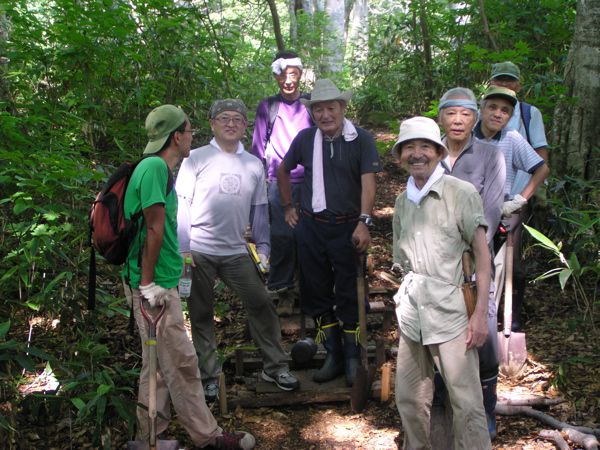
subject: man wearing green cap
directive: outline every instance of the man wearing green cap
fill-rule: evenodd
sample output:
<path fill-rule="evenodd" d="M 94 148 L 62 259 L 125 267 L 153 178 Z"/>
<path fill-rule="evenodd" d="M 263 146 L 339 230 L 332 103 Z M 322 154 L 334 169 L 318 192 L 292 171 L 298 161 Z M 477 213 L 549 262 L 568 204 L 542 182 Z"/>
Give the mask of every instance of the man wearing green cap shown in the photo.
<path fill-rule="evenodd" d="M 508 220 L 514 243 L 514 263 L 513 268 L 515 284 L 520 280 L 525 280 L 525 268 L 521 259 L 520 244 L 523 218 L 520 212 L 549 174 L 549 168 L 545 161 L 517 131 L 506 128 L 508 122 L 513 113 L 517 100 L 516 93 L 508 88 L 500 87 L 490 87 L 484 95 L 480 109 L 480 121 L 474 129 L 476 137 L 497 146 L 504 154 L 506 165 L 506 182 L 504 191 L 505 199 L 502 209 L 503 216 Z M 496 295 L 496 304 L 498 304 L 502 293 L 504 271 L 503 266 L 504 251 L 499 251 L 495 257 L 496 267 L 495 277 Z M 515 180 L 518 169 L 531 176 L 526 184 L 519 192 L 515 192 Z M 520 302 L 513 302 L 513 315 L 515 319 L 512 325 L 515 332 L 520 326 L 518 319 L 520 311 Z"/>
<path fill-rule="evenodd" d="M 537 153 L 548 163 L 548 144 L 546 138 L 542 114 L 536 107 L 523 101 L 517 101 L 512 115 L 506 127 L 507 130 L 516 130 L 526 139 Z M 509 61 L 492 64 L 490 86 L 504 87 L 512 90 L 518 94 L 521 90 L 521 74 L 518 66 Z M 517 276 L 514 281 L 513 316 L 514 331 L 518 331 L 521 326 L 520 314 L 526 285 L 525 273 L 524 269 L 517 272 Z M 532 176 L 523 170 L 517 170 L 511 191 L 513 195 L 522 191 Z M 519 211 L 521 222 L 528 219 L 531 208 L 531 201 Z M 523 266 L 521 260 L 521 248 L 515 254 L 515 263 L 517 267 Z M 544 198 L 545 191 L 542 186 L 536 192 L 536 198 Z M 520 243 L 522 227 L 517 229 L 516 236 Z"/>
<path fill-rule="evenodd" d="M 217 276 L 238 295 L 247 312 L 250 331 L 253 339 L 262 352 L 263 360 L 262 378 L 283 390 L 290 391 L 299 388 L 299 382 L 289 371 L 286 354 L 282 347 L 279 320 L 272 302 L 253 262 L 248 254 L 244 235 L 247 225 L 251 224 L 252 237 L 261 260 L 266 262 L 270 251 L 268 216 L 268 206 L 264 168 L 260 160 L 245 150 L 241 140 L 247 127 L 247 114 L 245 104 L 239 99 L 215 100 L 210 110 L 210 125 L 214 136 L 208 145 L 192 151 L 190 157 L 183 162 L 178 174 L 176 185 L 179 198 L 178 223 L 178 235 L 181 253 L 193 257 L 193 278 L 191 296 L 188 302 L 194 345 L 200 360 L 200 369 L 205 387 L 205 394 L 209 400 L 215 400 L 218 393 L 217 379 L 222 370 L 218 360 L 214 321 L 214 281 Z"/>
<path fill-rule="evenodd" d="M 185 158 L 189 156 L 193 131 L 186 115 L 181 109 L 172 105 L 163 105 L 151 111 L 146 119 L 145 125 L 149 141 L 144 151 L 145 158 L 136 166 L 127 188 L 124 201 L 125 218 L 130 219 L 141 211 L 142 215 L 138 221 L 137 233 L 132 242 L 125 266 L 122 272 L 126 295 L 133 308 L 142 343 L 143 361 L 139 384 L 138 403 L 145 406 L 137 408 L 138 428 L 137 439 L 148 440 L 150 430 L 148 416 L 149 373 L 148 352 L 146 342 L 148 338 L 148 325 L 140 312 L 140 300 L 147 300 L 149 307 L 145 305 L 151 315 L 157 315 L 159 306 L 165 307 L 164 315 L 158 323 L 156 332 L 158 368 L 156 391 L 157 421 L 156 433 L 162 433 L 167 429 L 171 415 L 169 400 L 172 400 L 179 421 L 189 434 L 194 444 L 199 447 L 211 446 L 215 448 L 250 449 L 254 447 L 255 441 L 253 436 L 245 432 L 227 433 L 221 429 L 206 404 L 195 351 L 186 333 L 177 287 L 183 266 L 177 239 L 177 197 L 172 185 L 171 170 Z"/>

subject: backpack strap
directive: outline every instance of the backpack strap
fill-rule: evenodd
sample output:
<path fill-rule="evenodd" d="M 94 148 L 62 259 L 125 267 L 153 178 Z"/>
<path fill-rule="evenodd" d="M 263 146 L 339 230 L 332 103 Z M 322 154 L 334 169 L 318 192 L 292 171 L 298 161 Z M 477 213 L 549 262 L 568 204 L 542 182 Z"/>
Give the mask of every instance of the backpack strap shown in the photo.
<path fill-rule="evenodd" d="M 531 118 L 531 105 L 525 102 L 520 102 L 520 110 L 521 118 L 522 122 L 524 125 L 526 133 L 527 141 L 531 144 L 530 134 L 529 129 Z"/>
<path fill-rule="evenodd" d="M 281 99 L 280 98 L 280 94 L 276 94 L 278 95 L 267 97 L 268 113 L 268 121 L 266 133 L 265 138 L 265 148 L 270 140 L 274 125 L 277 115 Z"/>

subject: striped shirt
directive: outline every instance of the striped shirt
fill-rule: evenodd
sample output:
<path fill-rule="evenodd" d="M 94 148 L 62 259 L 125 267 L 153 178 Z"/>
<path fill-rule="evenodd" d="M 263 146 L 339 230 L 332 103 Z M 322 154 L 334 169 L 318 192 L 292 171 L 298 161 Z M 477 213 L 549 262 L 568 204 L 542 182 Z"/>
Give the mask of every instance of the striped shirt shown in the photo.
<path fill-rule="evenodd" d="M 510 199 L 516 194 L 521 192 L 512 192 L 512 187 L 517 172 L 519 169 L 532 175 L 545 162 L 531 146 L 517 131 L 504 129 L 489 139 L 485 138 L 481 130 L 481 123 L 479 122 L 474 129 L 475 136 L 481 141 L 491 143 L 495 145 L 503 152 L 506 164 L 506 181 L 504 189 L 505 198 Z"/>

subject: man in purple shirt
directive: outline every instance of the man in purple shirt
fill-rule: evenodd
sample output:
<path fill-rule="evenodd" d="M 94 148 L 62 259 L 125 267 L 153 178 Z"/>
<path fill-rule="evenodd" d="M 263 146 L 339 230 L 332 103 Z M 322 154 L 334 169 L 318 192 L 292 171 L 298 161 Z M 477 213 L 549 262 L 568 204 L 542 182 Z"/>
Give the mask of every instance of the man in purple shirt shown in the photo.
<path fill-rule="evenodd" d="M 292 229 L 286 224 L 278 190 L 276 172 L 292 141 L 300 130 L 312 126 L 312 121 L 306 107 L 300 102 L 301 94 L 299 88 L 299 84 L 302 73 L 302 62 L 295 52 L 278 52 L 272 64 L 273 75 L 279 86 L 279 94 L 262 100 L 257 107 L 251 152 L 265 163 L 267 172 L 268 196 L 271 223 L 270 232 L 271 245 L 270 268 L 267 286 L 270 291 L 277 293 L 278 298 L 277 313 L 281 316 L 289 315 L 293 312 L 294 298 L 292 294 L 296 269 L 296 247 Z M 304 168 L 299 166 L 291 172 L 292 194 L 294 204 L 300 204 L 300 185 L 304 179 Z"/>

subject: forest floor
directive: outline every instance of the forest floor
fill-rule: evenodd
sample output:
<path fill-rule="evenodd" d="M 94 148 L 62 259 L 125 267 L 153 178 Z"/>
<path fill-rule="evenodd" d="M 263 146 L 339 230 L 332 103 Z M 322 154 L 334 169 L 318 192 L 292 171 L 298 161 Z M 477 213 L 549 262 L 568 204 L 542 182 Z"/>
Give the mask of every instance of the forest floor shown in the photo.
<path fill-rule="evenodd" d="M 524 331 L 527 338 L 528 362 L 520 377 L 513 380 L 500 377 L 499 395 L 521 394 L 564 398 L 564 402 L 543 409 L 546 413 L 563 422 L 595 428 L 600 427 L 600 333 L 598 324 L 595 330 L 583 321 L 566 293 L 561 292 L 556 278 L 528 286 Z M 389 401 L 370 400 L 364 412 L 353 413 L 348 401 L 321 404 L 235 409 L 224 415 L 220 414 L 218 404 L 210 405 L 219 423 L 226 430 L 245 430 L 253 433 L 257 441 L 257 449 L 271 450 L 290 449 L 395 449 L 402 441 L 402 426 L 394 402 L 392 393 Z M 24 401 L 16 413 L 16 424 L 20 434 L 9 448 L 38 449 L 98 448 L 91 443 L 92 432 L 74 423 L 68 407 L 54 410 L 27 407 Z M 373 273 L 389 271 L 391 264 L 392 217 L 395 198 L 402 189 L 406 176 L 387 155 L 384 160 L 384 172 L 378 175 L 378 189 L 371 254 Z M 521 416 L 498 416 L 498 435 L 493 444 L 493 449 L 552 449 L 555 445 L 539 437 L 538 432 L 549 427 L 535 420 Z M 128 319 L 118 314 L 108 323 L 96 323 L 115 359 L 128 359 L 132 366 L 139 363 L 140 345 L 139 338 L 128 331 Z M 249 343 L 244 337 L 244 314 L 239 302 L 224 290 L 220 300 L 230 303 L 229 310 L 217 323 L 219 335 L 226 338 L 220 344 L 222 348 Z M 115 417 L 108 432 L 111 448 L 123 448 L 127 440 L 127 429 L 123 421 Z M 182 448 L 190 448 L 191 442 L 175 419 L 163 438 L 178 438 Z M 67 346 L 69 338 L 52 336 L 57 331 L 50 327 L 36 331 L 34 343 L 63 341 Z M 547 269 L 548 255 L 536 253 L 528 259 L 531 274 L 536 275 Z M 385 337 L 387 346 L 394 347 L 397 337 L 395 324 Z M 386 282 L 371 274 L 368 279 L 371 287 L 385 286 Z M 391 142 L 395 136 L 380 134 L 377 140 Z M 285 345 L 291 345 L 298 337 L 285 335 Z M 391 304 L 391 297 L 380 296 L 379 300 Z M 79 336 L 70 333 L 73 341 Z"/>

